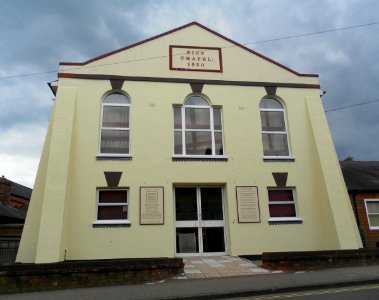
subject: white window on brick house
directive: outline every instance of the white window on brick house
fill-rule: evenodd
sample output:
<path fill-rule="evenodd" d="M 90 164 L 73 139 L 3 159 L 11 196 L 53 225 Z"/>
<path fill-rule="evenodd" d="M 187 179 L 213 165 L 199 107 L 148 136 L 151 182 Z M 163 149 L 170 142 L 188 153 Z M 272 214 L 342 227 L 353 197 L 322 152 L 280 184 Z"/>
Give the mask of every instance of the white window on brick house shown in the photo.
<path fill-rule="evenodd" d="M 369 225 L 369 228 L 375 230 L 379 230 L 379 199 L 365 199 L 365 203 L 367 216 Z"/>
<path fill-rule="evenodd" d="M 182 106 L 174 106 L 174 156 L 190 156 L 199 157 L 203 156 L 207 157 L 212 156 L 216 157 L 224 154 L 223 132 L 221 108 L 211 106 L 207 99 L 201 96 L 189 96 Z"/>
<path fill-rule="evenodd" d="M 93 223 L 98 224 L 126 224 L 130 223 L 128 219 L 128 200 L 129 196 L 128 189 L 97 189 L 97 220 Z"/>
<path fill-rule="evenodd" d="M 106 95 L 102 102 L 101 134 L 100 141 L 100 155 L 110 156 L 115 155 L 115 156 L 130 155 L 130 113 L 131 103 L 129 97 L 124 94 L 117 92 Z"/>
<path fill-rule="evenodd" d="M 271 98 L 263 98 L 260 103 L 260 112 L 261 120 L 262 136 L 264 157 L 276 157 L 274 158 L 283 157 L 289 157 L 290 155 L 289 147 L 288 142 L 288 137 L 286 121 L 285 110 L 282 104 L 279 100 Z"/>

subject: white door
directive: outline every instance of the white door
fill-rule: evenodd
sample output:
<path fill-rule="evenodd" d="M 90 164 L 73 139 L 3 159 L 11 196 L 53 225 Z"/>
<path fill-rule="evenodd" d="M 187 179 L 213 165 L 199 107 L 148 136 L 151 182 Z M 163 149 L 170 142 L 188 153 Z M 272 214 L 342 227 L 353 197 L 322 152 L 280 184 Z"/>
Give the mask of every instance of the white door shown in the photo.
<path fill-rule="evenodd" d="M 206 255 L 221 255 L 226 254 L 225 249 L 225 240 L 223 200 L 223 192 L 221 187 L 176 187 L 174 191 L 175 193 L 175 200 L 176 252 L 177 256 Z"/>

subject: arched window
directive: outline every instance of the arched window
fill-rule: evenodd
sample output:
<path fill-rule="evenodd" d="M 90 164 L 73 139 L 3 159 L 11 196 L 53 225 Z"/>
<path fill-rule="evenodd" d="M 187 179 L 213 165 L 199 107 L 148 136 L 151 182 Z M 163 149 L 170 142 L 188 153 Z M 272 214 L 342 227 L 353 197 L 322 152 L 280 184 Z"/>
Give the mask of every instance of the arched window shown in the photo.
<path fill-rule="evenodd" d="M 181 107 L 174 107 L 174 154 L 179 155 L 197 156 L 210 155 L 214 156 L 223 155 L 223 138 L 221 114 L 221 108 L 211 106 L 205 98 L 201 96 L 190 96 Z"/>
<path fill-rule="evenodd" d="M 283 106 L 278 100 L 271 98 L 265 98 L 261 100 L 260 106 L 260 110 L 262 130 L 262 136 L 263 144 L 264 156 L 289 156 L 288 138 L 286 124 L 285 115 L 285 111 Z"/>
<path fill-rule="evenodd" d="M 130 149 L 129 145 L 130 137 L 130 107 L 131 105 L 129 97 L 124 94 L 117 92 L 106 95 L 102 102 L 101 138 L 100 147 L 100 154 L 129 154 Z"/>

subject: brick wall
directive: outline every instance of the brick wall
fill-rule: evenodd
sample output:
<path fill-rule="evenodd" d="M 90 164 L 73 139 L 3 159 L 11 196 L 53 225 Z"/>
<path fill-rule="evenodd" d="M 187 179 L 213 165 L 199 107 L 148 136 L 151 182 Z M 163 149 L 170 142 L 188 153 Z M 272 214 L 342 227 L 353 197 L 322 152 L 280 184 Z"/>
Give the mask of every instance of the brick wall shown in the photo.
<path fill-rule="evenodd" d="M 340 250 L 318 251 L 306 251 L 284 252 L 264 252 L 262 255 L 262 266 L 269 269 L 292 270 L 307 270 L 305 269 L 313 270 L 334 267 L 343 267 L 357 265 L 355 266 L 364 265 L 379 264 L 379 249 L 359 249 L 355 250 Z"/>
<path fill-rule="evenodd" d="M 0 266 L 0 294 L 63 289 L 81 287 L 86 287 L 129 284 L 157 281 L 182 273 L 184 266 L 183 259 L 179 258 L 154 258 L 150 259 L 131 259 L 84 261 L 69 261 L 57 263 L 45 264 L 16 264 Z"/>
<path fill-rule="evenodd" d="M 6 205 L 10 204 L 9 203 L 9 200 L 11 188 L 11 182 L 8 180 L 3 176 L 1 177 L 0 178 L 0 203 Z"/>
<path fill-rule="evenodd" d="M 379 193 L 361 193 L 355 195 L 355 198 L 357 209 L 356 215 L 358 216 L 360 226 L 362 233 L 363 233 L 366 245 L 366 248 L 379 248 L 379 230 L 370 230 L 369 226 L 366 209 L 365 204 L 365 199 L 379 199 Z"/>

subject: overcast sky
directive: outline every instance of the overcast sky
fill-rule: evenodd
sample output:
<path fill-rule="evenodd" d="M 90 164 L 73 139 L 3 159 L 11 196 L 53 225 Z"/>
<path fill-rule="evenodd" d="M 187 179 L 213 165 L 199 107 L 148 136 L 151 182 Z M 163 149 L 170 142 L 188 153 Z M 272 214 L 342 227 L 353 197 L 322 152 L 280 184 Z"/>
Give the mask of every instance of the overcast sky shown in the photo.
<path fill-rule="evenodd" d="M 134 0 L 0 0 L 0 77 L 51 71 L 47 74 L 6 79 L 0 79 L 0 175 L 29 187 L 33 186 L 53 102 L 53 96 L 46 83 L 57 79 L 56 71 L 60 61 L 82 61 L 142 40 L 193 21 L 200 23 L 242 44 L 275 38 L 303 34 L 379 21 L 379 0 L 256 0 L 233 0 L 193 0 L 189 1 L 169 0 L 154 1 Z M 320 75 L 321 87 L 327 92 L 323 98 L 324 108 L 329 109 L 379 99 L 377 92 L 379 87 L 379 25 L 364 27 L 293 39 L 247 45 L 253 49 L 301 73 L 316 73 Z M 356 160 L 379 160 L 379 102 L 330 112 L 327 116 L 339 159 L 351 156 Z"/>

